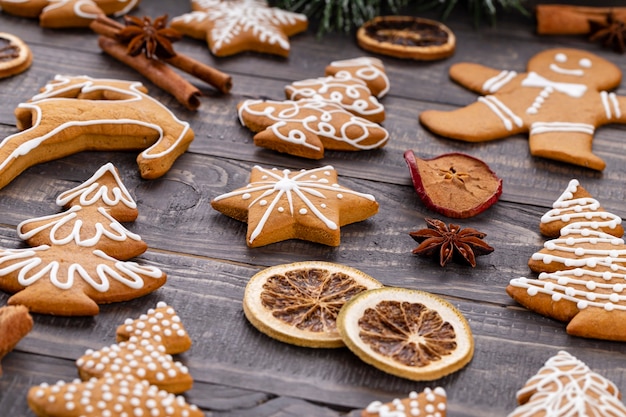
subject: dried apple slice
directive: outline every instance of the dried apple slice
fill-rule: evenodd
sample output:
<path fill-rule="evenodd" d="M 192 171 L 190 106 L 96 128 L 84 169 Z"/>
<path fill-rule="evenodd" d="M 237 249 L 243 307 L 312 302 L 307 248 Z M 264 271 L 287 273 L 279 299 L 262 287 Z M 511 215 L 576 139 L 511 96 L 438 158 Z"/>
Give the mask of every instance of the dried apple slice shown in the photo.
<path fill-rule="evenodd" d="M 502 191 L 502 180 L 482 161 L 474 157 L 461 153 L 447 153 L 431 159 L 423 159 L 416 157 L 412 150 L 407 150 L 404 154 L 405 160 L 409 167 L 410 173 L 415 189 L 425 206 L 431 210 L 451 218 L 466 218 L 474 216 L 482 212 L 498 201 Z"/>
<path fill-rule="evenodd" d="M 426 292 L 401 288 L 384 287 L 363 292 L 353 298 L 342 308 L 337 319 L 337 327 L 347 347 L 365 362 L 385 372 L 408 379 L 422 381 L 438 379 L 462 368 L 472 359 L 474 350 L 474 342 L 470 327 L 463 315 L 452 305 L 441 298 Z"/>
<path fill-rule="evenodd" d="M 243 308 L 247 319 L 259 330 L 269 336 L 283 342 L 301 346 L 330 348 L 345 346 L 336 328 L 336 318 L 343 305 L 354 296 L 368 289 L 383 287 L 381 283 L 359 270 L 343 265 L 319 261 L 308 261 L 274 266 L 261 271 L 251 278 L 244 293 Z"/>

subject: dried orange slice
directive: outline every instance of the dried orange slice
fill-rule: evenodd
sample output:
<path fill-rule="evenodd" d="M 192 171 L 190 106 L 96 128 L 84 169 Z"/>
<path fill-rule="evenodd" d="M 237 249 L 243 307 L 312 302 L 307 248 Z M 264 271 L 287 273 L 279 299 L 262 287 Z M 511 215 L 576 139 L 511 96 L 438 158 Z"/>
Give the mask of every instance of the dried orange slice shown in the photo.
<path fill-rule="evenodd" d="M 0 78 L 3 78 L 18 74 L 29 68 L 32 62 L 32 52 L 25 42 L 16 36 L 8 33 L 0 32 Z"/>
<path fill-rule="evenodd" d="M 260 331 L 271 337 L 284 342 L 306 347 L 340 347 L 345 346 L 336 328 L 336 318 L 343 305 L 354 296 L 368 289 L 383 287 L 381 283 L 359 270 L 343 265 L 319 261 L 308 261 L 274 266 L 261 271 L 252 277 L 246 287 L 243 302 L 243 310 L 248 320 Z"/>
<path fill-rule="evenodd" d="M 433 20 L 409 16 L 378 16 L 362 25 L 357 32 L 357 41 L 360 47 L 369 51 L 399 58 L 422 60 L 436 60 L 448 57 L 454 53 L 456 44 L 454 33 L 446 26 L 439 22 Z"/>
<path fill-rule="evenodd" d="M 466 320 L 456 308 L 446 301 L 432 294 L 416 290 L 386 287 L 363 292 L 346 304 L 338 316 L 337 326 L 342 337 L 349 349 L 364 361 L 387 373 L 413 380 L 423 381 L 437 379 L 460 369 L 471 360 L 474 350 L 473 336 Z"/>

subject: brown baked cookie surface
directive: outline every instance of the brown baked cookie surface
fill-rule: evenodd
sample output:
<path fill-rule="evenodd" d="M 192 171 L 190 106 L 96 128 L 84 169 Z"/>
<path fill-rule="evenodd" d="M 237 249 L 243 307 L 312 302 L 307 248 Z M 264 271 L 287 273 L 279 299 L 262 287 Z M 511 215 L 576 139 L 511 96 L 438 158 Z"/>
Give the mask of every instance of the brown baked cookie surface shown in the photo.
<path fill-rule="evenodd" d="M 612 123 L 626 124 L 626 98 L 609 91 L 619 86 L 622 74 L 618 66 L 599 56 L 583 50 L 560 48 L 542 51 L 529 60 L 526 72 L 520 73 L 510 70 L 499 70 L 476 63 L 457 63 L 450 67 L 450 78 L 468 89 L 483 95 L 470 105 L 453 111 L 428 110 L 421 113 L 418 119 L 426 128 L 441 136 L 471 142 L 480 142 L 504 138 L 515 134 L 528 133 L 531 155 L 569 163 L 597 170 L 605 169 L 605 162 L 591 151 L 595 130 L 600 126 Z"/>

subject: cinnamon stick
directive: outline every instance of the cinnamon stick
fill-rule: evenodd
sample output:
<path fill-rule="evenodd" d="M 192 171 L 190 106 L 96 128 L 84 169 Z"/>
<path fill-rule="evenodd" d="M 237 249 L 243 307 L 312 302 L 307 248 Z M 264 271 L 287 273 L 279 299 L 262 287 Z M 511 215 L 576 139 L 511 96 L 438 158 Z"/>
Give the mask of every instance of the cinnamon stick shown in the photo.
<path fill-rule="evenodd" d="M 112 39 L 101 35 L 98 39 L 99 46 L 103 51 L 134 69 L 159 87 L 173 95 L 177 100 L 191 110 L 196 110 L 200 105 L 200 100 L 201 92 L 169 67 L 161 61 L 147 58 L 143 55 L 132 56 L 128 55 L 125 46 Z"/>
<path fill-rule="evenodd" d="M 543 35 L 581 35 L 588 34 L 591 30 L 590 21 L 605 23 L 610 15 L 617 19 L 626 21 L 626 7 L 599 7 L 579 6 L 556 4 L 540 4 L 536 6 L 537 33 Z"/>

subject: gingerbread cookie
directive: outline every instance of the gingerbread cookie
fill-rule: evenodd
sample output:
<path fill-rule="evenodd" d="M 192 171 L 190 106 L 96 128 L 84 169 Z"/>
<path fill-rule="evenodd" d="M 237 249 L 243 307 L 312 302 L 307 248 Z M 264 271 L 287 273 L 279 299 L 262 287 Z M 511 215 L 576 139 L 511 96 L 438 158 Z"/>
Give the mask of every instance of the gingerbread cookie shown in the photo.
<path fill-rule="evenodd" d="M 551 49 L 541 52 L 529 60 L 527 72 L 503 71 L 472 63 L 459 63 L 450 67 L 450 77 L 464 87 L 484 95 L 478 101 L 463 108 L 448 112 L 431 110 L 421 113 L 419 117 L 421 123 L 434 133 L 451 138 L 471 142 L 487 141 L 528 132 L 530 152 L 533 156 L 543 157 L 599 170 L 605 169 L 605 162 L 591 151 L 594 133 L 597 127 L 611 123 L 626 123 L 626 98 L 607 91 L 619 86 L 622 74 L 617 66 L 602 58 L 586 51 L 571 49 Z"/>
<path fill-rule="evenodd" d="M 622 224 L 622 219 L 618 216 L 603 209 L 598 201 L 580 185 L 578 180 L 572 179 L 563 193 L 553 204 L 553 209 L 542 216 L 540 224 L 540 231 L 545 236 L 553 238 L 559 236 L 562 228 L 568 226 L 573 223 L 576 223 L 578 229 L 584 227 L 599 230 L 619 238 L 625 233 Z"/>
<path fill-rule="evenodd" d="M 116 332 L 118 342 L 128 341 L 131 337 L 135 337 L 152 341 L 164 347 L 165 354 L 176 354 L 181 353 L 187 350 L 191 347 L 192 342 L 179 317 L 172 307 L 163 302 L 159 302 L 155 309 L 150 309 L 146 314 L 142 314 L 139 318 L 134 320 L 130 318 L 126 319 L 124 324 L 120 325 Z"/>
<path fill-rule="evenodd" d="M 101 168 L 85 183 L 60 195 L 56 202 L 69 208 L 67 212 L 24 221 L 18 227 L 18 235 L 30 244 L 38 245 L 30 249 L 0 249 L 0 289 L 16 294 L 9 298 L 9 304 L 22 304 L 34 312 L 59 315 L 96 315 L 99 311 L 98 304 L 129 300 L 154 291 L 165 283 L 166 275 L 156 267 L 144 266 L 125 260 L 143 253 L 147 247 L 139 236 L 127 230 L 118 222 L 118 218 L 129 220 L 129 212 L 136 216 L 136 204 L 120 180 L 115 168 L 109 163 Z"/>
<path fill-rule="evenodd" d="M 12 76 L 20 73 L 29 68 L 32 62 L 32 53 L 29 47 L 18 37 L 8 33 L 0 32 L 0 79 Z"/>
<path fill-rule="evenodd" d="M 520 405 L 507 417 L 531 417 L 552 416 L 556 417 L 575 416 L 626 416 L 626 408 L 620 399 L 620 392 L 614 383 L 602 376 L 590 370 L 586 364 L 564 351 L 559 351 L 556 355 L 547 360 L 544 366 L 517 393 L 517 400 Z"/>
<path fill-rule="evenodd" d="M 285 92 L 287 99 L 291 100 L 312 99 L 316 99 L 337 104 L 354 115 L 361 117 L 375 123 L 380 123 L 384 121 L 385 117 L 385 113 L 384 106 L 371 93 L 365 82 L 346 73 L 320 78 L 297 81 L 285 87 Z"/>
<path fill-rule="evenodd" d="M 385 71 L 383 62 L 379 59 L 371 57 L 359 57 L 350 59 L 334 61 L 329 64 L 325 70 L 325 74 L 345 78 L 348 76 L 362 80 L 366 83 L 372 94 L 378 98 L 381 98 L 386 95 L 390 87 L 390 83 Z"/>
<path fill-rule="evenodd" d="M 15 15 L 24 17 L 35 18 L 39 17 L 41 26 L 49 28 L 59 28 L 88 27 L 91 22 L 100 14 L 112 14 L 116 16 L 121 16 L 126 14 L 133 9 L 139 4 L 140 0 L 22 0 L 18 1 L 12 0 L 0 0 L 0 7 L 4 12 Z"/>
<path fill-rule="evenodd" d="M 340 242 L 340 227 L 366 219 L 378 212 L 378 204 L 372 195 L 357 192 L 339 185 L 337 181 L 337 172 L 330 166 L 293 172 L 289 170 L 267 169 L 255 165 L 252 169 L 249 184 L 241 188 L 214 198 L 211 203 L 213 208 L 228 216 L 248 223 L 246 242 L 249 247 L 257 247 L 293 238 L 311 241 L 331 246 L 338 246 Z"/>
<path fill-rule="evenodd" d="M 390 136 L 384 128 L 377 124 L 352 114 L 339 105 L 314 98 L 295 101 L 246 100 L 238 104 L 238 113 L 241 123 L 254 132 L 258 132 L 254 137 L 255 145 L 294 155 L 311 159 L 322 159 L 325 150 L 355 151 L 376 149 L 384 146 Z"/>
<path fill-rule="evenodd" d="M 163 390 L 176 394 L 184 392 L 192 388 L 193 381 L 188 370 L 181 362 L 174 361 L 170 355 L 165 353 L 165 347 L 148 339 L 142 339 L 136 336 L 131 336 L 130 340 L 108 346 L 96 351 L 89 349 L 76 362 L 80 377 L 85 380 L 110 376 L 120 373 L 132 375 L 141 380 L 145 380 Z"/>
<path fill-rule="evenodd" d="M 306 30 L 308 26 L 308 21 L 305 15 L 286 11 L 275 7 L 269 7 L 265 0 L 239 0 L 223 1 L 191 0 L 192 12 L 173 19 L 171 25 L 175 29 L 188 36 L 203 40 L 207 40 L 209 48 L 215 56 L 227 56 L 246 51 L 253 51 L 278 55 L 288 57 L 290 49 L 289 37 Z"/>
<path fill-rule="evenodd" d="M 426 388 L 422 393 L 410 392 L 408 398 L 401 399 L 397 398 L 387 404 L 380 401 L 375 401 L 369 404 L 362 412 L 360 417 L 398 417 L 429 416 L 446 417 L 447 403 L 447 397 L 446 392 L 441 386 L 434 389 Z"/>
<path fill-rule="evenodd" d="M 0 308 L 0 360 L 12 350 L 25 335 L 29 333 L 33 326 L 33 321 L 27 308 L 23 306 L 5 306 Z M 0 377 L 2 374 L 2 369 L 0 366 Z"/>
<path fill-rule="evenodd" d="M 15 111 L 19 133 L 6 137 L 0 144 L 0 188 L 4 187 L 24 170 L 36 164 L 53 160 L 85 150 L 131 150 L 146 149 L 136 158 L 143 178 L 154 179 L 164 175 L 180 155 L 185 152 L 195 136 L 188 123 L 180 120 L 161 103 L 147 95 L 147 90 L 138 82 L 107 79 L 96 79 L 85 76 L 74 77 L 57 75 L 53 81 L 44 86 L 41 93 L 34 96 L 29 102 L 20 104 Z"/>
<path fill-rule="evenodd" d="M 562 228 L 560 237 L 546 242 L 543 249 L 533 255 L 529 263 L 532 270 L 540 273 L 538 279 L 518 278 L 511 280 L 506 290 L 511 297 L 527 308 L 549 317 L 568 323 L 566 331 L 571 335 L 592 338 L 626 341 L 626 297 L 624 293 L 624 281 L 626 277 L 626 245 L 622 239 L 601 231 L 602 228 L 616 229 L 619 223 L 615 216 L 596 212 L 599 204 L 586 197 L 574 198 L 578 193 L 579 183 L 574 179 L 557 202 L 557 208 L 550 211 L 548 217 L 566 221 L 567 225 Z M 567 208 L 567 215 L 558 214 L 563 208 Z"/>
<path fill-rule="evenodd" d="M 620 217 L 601 208 L 600 203 L 582 188 L 577 180 L 571 180 L 567 188 L 554 204 L 552 209 L 542 216 L 540 230 L 545 235 L 558 237 L 546 242 L 543 249 L 533 255 L 529 261 L 529 267 L 535 272 L 550 272 L 577 267 L 593 267 L 598 263 L 612 258 L 612 262 L 622 263 L 620 255 L 626 254 L 622 237 L 623 233 L 622 221 Z M 556 227 L 560 227 L 557 232 Z"/>
<path fill-rule="evenodd" d="M 187 403 L 184 398 L 161 390 L 144 380 L 139 380 L 131 375 L 118 373 L 107 377 L 99 379 L 94 378 L 86 382 L 76 381 L 69 383 L 60 381 L 52 385 L 45 383 L 31 388 L 27 396 L 28 404 L 32 411 L 39 417 L 68 417 L 72 416 L 99 417 L 108 415 L 115 416 L 149 416 L 153 415 L 177 417 L 204 417 L 204 413 L 195 406 Z"/>

